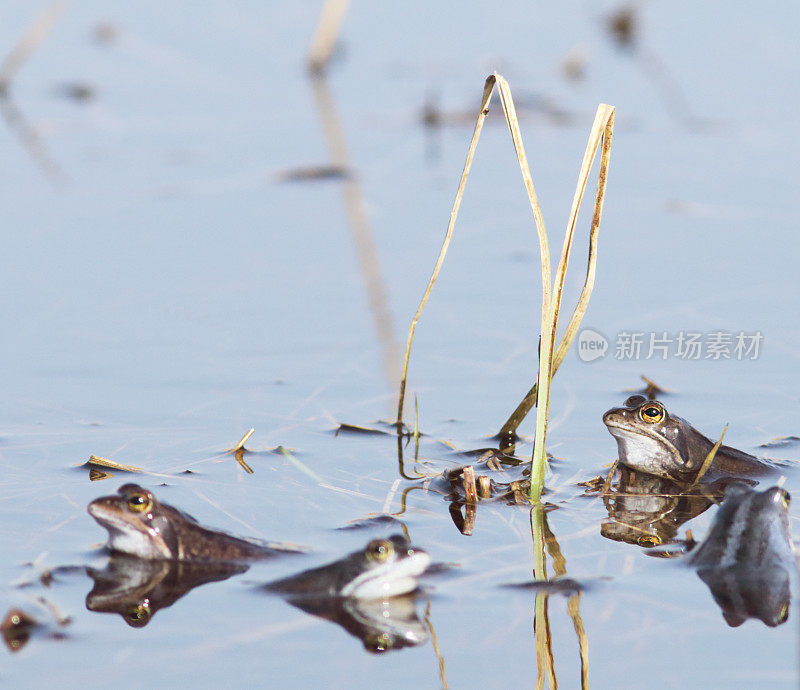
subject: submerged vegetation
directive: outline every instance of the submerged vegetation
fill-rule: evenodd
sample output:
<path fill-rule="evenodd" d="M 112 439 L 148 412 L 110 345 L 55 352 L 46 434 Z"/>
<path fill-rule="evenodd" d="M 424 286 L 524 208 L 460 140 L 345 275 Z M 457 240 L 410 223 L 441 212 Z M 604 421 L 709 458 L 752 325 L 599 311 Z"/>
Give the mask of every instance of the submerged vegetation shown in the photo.
<path fill-rule="evenodd" d="M 546 442 L 550 397 L 550 384 L 574 339 L 587 308 L 594 284 L 596 268 L 596 250 L 606 186 L 614 124 L 615 107 L 603 104 L 598 107 L 582 162 L 554 282 L 552 278 L 548 237 L 524 148 L 512 95 L 508 83 L 501 75 L 494 73 L 486 79 L 477 118 L 459 183 L 444 240 L 433 271 L 418 308 L 410 324 L 406 345 L 399 393 L 396 423 L 398 434 L 402 433 L 404 403 L 409 360 L 416 327 L 443 265 L 452 237 L 461 202 L 483 124 L 489 112 L 490 101 L 496 87 L 499 91 L 502 109 L 510 132 L 536 226 L 540 251 L 542 280 L 541 329 L 539 341 L 539 362 L 536 382 L 499 432 L 501 442 L 516 437 L 516 430 L 535 404 L 537 409 L 534 447 L 531 463 L 530 500 L 539 501 L 543 488 L 546 469 Z M 589 232 L 589 255 L 586 276 L 580 297 L 558 346 L 554 348 L 565 279 L 578 215 L 594 160 L 601 142 L 602 146 L 593 211 Z"/>

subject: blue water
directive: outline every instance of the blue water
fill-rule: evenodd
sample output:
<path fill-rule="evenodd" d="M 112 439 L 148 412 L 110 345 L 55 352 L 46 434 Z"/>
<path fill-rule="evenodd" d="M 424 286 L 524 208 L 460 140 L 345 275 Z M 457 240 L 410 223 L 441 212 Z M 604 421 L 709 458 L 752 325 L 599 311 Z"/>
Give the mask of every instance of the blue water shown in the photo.
<path fill-rule="evenodd" d="M 395 438 L 330 434 L 341 423 L 370 424 L 393 415 L 401 347 L 442 241 L 485 77 L 494 69 L 505 75 L 517 100 L 529 159 L 556 257 L 585 143 L 599 101 L 618 107 L 594 295 L 584 322 L 611 342 L 607 356 L 587 365 L 572 351 L 554 382 L 550 451 L 564 460 L 548 483 L 560 508 L 548 516 L 572 577 L 596 583 L 581 598 L 592 687 L 711 687 L 796 686 L 798 606 L 793 602 L 788 623 L 773 629 L 755 620 L 730 629 L 695 573 L 598 536 L 605 509 L 574 486 L 617 457 L 600 417 L 646 374 L 674 393 L 664 403 L 709 435 L 751 452 L 774 437 L 797 434 L 798 307 L 796 191 L 798 54 L 793 8 L 781 3 L 642 4 L 634 49 L 618 46 L 606 29 L 614 3 L 429 5 L 352 4 L 325 85 L 332 110 L 320 110 L 303 64 L 321 2 L 290 3 L 73 3 L 16 75 L 9 94 L 13 115 L 0 128 L 1 279 L 0 511 L 5 531 L 0 604 L 24 608 L 45 624 L 19 652 L 4 651 L 0 676 L 17 687 L 40 686 L 52 678 L 89 687 L 124 681 L 135 686 L 249 684 L 345 687 L 442 685 L 433 643 L 373 657 L 347 632 L 257 591 L 255 585 L 300 567 L 283 561 L 193 591 L 138 630 L 84 607 L 91 580 L 79 571 L 58 575 L 48 589 L 38 582 L 39 571 L 66 565 L 103 567 L 103 532 L 84 511 L 87 502 L 134 478 L 203 522 L 238 534 L 297 542 L 315 549 L 303 565 L 337 558 L 386 530 L 335 531 L 349 521 L 400 507 Z M 494 119 L 484 128 L 449 255 L 417 332 L 409 378 L 424 431 L 461 449 L 485 446 L 535 378 L 541 275 L 535 231 L 506 126 Z M 412 490 L 403 519 L 413 539 L 437 560 L 461 564 L 449 578 L 432 578 L 418 604 L 420 620 L 427 604 L 449 687 L 532 683 L 536 673 L 532 593 L 496 587 L 531 577 L 532 555 L 528 509 L 496 503 L 480 504 L 473 537 L 458 534 L 439 495 Z M 620 332 L 760 332 L 764 339 L 757 360 L 615 359 L 615 341 Z M 549 613 L 557 675 L 562 687 L 579 687 L 578 641 L 563 597 L 552 596 Z M 322 122 L 333 116 L 349 157 L 351 180 L 280 182 L 281 172 L 331 163 Z M 43 7 L 10 1 L 0 25 L 0 55 L 8 51 Z M 92 453 L 146 469 L 149 474 L 90 482 L 82 465 Z M 586 258 L 587 204 L 581 216 L 565 299 L 577 299 Z M 222 452 L 253 426 L 252 475 Z M 462 118 L 432 129 L 420 123 L 426 101 Z M 570 51 L 586 56 L 582 80 L 568 80 L 560 68 Z M 63 97 L 61 86 L 89 84 L 95 97 L 82 103 Z M 367 219 L 357 235 L 345 204 L 350 192 Z M 440 470 L 445 453 L 431 439 L 421 451 Z M 115 27 L 114 40 L 99 44 L 92 35 L 99 23 Z M 689 524 L 696 537 L 706 533 L 712 510 Z M 289 447 L 309 474 L 269 448 Z M 72 619 L 60 627 L 38 596 Z M 546 102 L 569 116 L 556 122 L 539 104 Z M 799 461 L 797 444 L 773 454 Z M 800 495 L 791 472 L 785 488 Z M 519 430 L 532 437 L 532 419 Z"/>

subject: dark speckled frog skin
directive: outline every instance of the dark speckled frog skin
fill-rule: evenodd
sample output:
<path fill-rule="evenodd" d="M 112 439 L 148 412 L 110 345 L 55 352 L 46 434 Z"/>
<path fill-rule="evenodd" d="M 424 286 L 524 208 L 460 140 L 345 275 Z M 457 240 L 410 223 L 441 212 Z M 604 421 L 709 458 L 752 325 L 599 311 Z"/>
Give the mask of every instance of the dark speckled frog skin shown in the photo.
<path fill-rule="evenodd" d="M 689 555 L 689 561 L 698 571 L 699 576 L 708 586 L 726 621 L 733 628 L 749 618 L 757 618 L 772 627 L 785 623 L 789 615 L 791 574 L 796 571 L 795 557 L 790 535 L 789 516 L 790 495 L 778 486 L 759 492 L 742 485 L 729 486 L 708 535 L 701 545 Z"/>
<path fill-rule="evenodd" d="M 683 419 L 668 412 L 662 403 L 636 395 L 628 398 L 622 406 L 610 409 L 603 416 L 603 421 L 617 442 L 620 462 L 635 470 L 680 482 L 692 481 L 715 444 Z M 718 450 L 709 470 L 709 477 L 725 475 L 742 477 L 764 475 L 776 471 L 773 464 L 733 448 L 722 445 Z"/>
<path fill-rule="evenodd" d="M 266 558 L 284 553 L 298 553 L 299 549 L 292 546 L 238 538 L 223 532 L 203 527 L 192 517 L 169 505 L 159 502 L 151 492 L 135 484 L 126 484 L 120 487 L 117 494 L 96 499 L 89 504 L 88 513 L 109 532 L 108 547 L 113 551 L 133 555 L 144 559 L 201 562 L 240 561 Z"/>

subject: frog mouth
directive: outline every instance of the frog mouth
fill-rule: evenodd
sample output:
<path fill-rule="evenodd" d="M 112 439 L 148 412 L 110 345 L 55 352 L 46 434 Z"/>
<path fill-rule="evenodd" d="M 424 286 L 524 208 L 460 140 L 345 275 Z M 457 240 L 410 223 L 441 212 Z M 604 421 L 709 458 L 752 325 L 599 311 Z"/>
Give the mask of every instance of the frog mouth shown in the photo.
<path fill-rule="evenodd" d="M 676 479 L 670 471 L 676 469 L 675 464 L 682 466 L 683 462 L 680 452 L 671 442 L 655 432 L 642 428 L 632 429 L 609 420 L 604 422 L 613 437 L 617 440 L 621 462 L 641 471 L 652 471 L 655 464 L 667 478 Z"/>
<path fill-rule="evenodd" d="M 417 586 L 416 578 L 427 568 L 431 561 L 430 557 L 426 552 L 416 549 L 409 549 L 408 554 L 397 560 L 374 567 L 360 574 L 341 589 L 340 596 L 362 599 L 377 599 L 396 596 L 413 591 Z"/>
<path fill-rule="evenodd" d="M 114 506 L 95 501 L 89 504 L 88 509 L 89 514 L 102 526 L 108 531 L 109 535 L 108 545 L 111 550 L 130 554 L 147 559 L 170 559 L 170 550 L 162 536 L 142 523 L 138 517 L 129 517 Z"/>

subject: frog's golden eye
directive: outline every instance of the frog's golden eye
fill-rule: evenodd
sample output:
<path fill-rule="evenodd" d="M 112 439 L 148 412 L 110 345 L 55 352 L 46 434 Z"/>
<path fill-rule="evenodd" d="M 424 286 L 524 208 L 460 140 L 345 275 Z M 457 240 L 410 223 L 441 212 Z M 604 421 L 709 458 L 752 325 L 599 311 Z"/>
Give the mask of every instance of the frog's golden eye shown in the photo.
<path fill-rule="evenodd" d="M 376 563 L 385 563 L 394 553 L 394 546 L 389 540 L 373 540 L 366 546 L 366 555 L 368 559 Z"/>
<path fill-rule="evenodd" d="M 651 534 L 645 534 L 638 538 L 637 542 L 640 546 L 647 547 L 659 546 L 663 542 L 659 536 Z"/>
<path fill-rule="evenodd" d="M 655 402 L 650 402 L 639 407 L 639 416 L 642 421 L 648 423 L 653 424 L 661 422 L 665 417 L 666 415 L 664 407 L 659 403 Z"/>
<path fill-rule="evenodd" d="M 123 613 L 123 616 L 128 624 L 134 627 L 143 627 L 148 623 L 152 615 L 148 599 L 138 604 L 127 607 Z"/>
<path fill-rule="evenodd" d="M 366 649 L 371 652 L 376 653 L 380 653 L 391 650 L 393 643 L 392 637 L 387 633 L 368 633 L 365 637 L 363 641 Z"/>
<path fill-rule="evenodd" d="M 152 508 L 152 500 L 148 494 L 144 492 L 136 492 L 129 494 L 126 498 L 126 504 L 129 510 L 136 513 L 142 513 L 149 512 Z"/>
<path fill-rule="evenodd" d="M 791 497 L 789 493 L 784 489 L 780 489 L 777 497 L 777 501 L 779 501 L 784 508 L 788 509 L 791 501 Z"/>
<path fill-rule="evenodd" d="M 777 624 L 782 624 L 788 619 L 790 607 L 788 602 L 783 605 L 783 606 L 780 612 L 777 620 Z"/>

